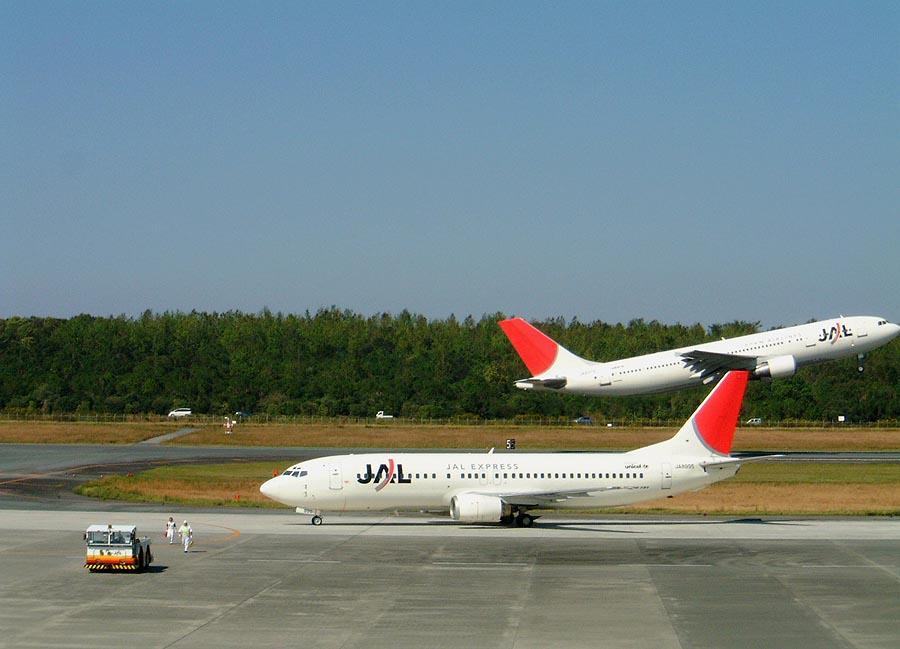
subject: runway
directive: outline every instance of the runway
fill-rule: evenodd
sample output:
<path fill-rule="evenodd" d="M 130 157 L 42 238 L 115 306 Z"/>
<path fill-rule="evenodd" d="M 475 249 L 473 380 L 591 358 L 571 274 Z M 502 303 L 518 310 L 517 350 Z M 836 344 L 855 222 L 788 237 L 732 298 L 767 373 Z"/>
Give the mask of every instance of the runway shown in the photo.
<path fill-rule="evenodd" d="M 777 520 L 681 518 L 542 518 L 535 529 L 459 525 L 423 516 L 349 517 L 329 516 L 322 527 L 309 526 L 307 517 L 282 512 L 193 513 L 188 516 L 198 539 L 190 554 L 160 541 L 165 512 L 121 512 L 0 510 L 0 647 L 243 647 L 290 646 L 367 649 L 398 646 L 531 648 L 536 647 L 897 647 L 900 641 L 900 524 L 892 520 Z M 153 535 L 156 563 L 148 574 L 88 574 L 82 567 L 81 530 L 91 523 L 132 522 Z"/>

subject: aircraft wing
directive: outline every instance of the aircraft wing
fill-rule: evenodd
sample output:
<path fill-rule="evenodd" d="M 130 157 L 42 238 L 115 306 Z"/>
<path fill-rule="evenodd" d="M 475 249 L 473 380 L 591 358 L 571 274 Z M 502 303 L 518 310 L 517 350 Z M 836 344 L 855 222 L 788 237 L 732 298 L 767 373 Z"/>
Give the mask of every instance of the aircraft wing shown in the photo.
<path fill-rule="evenodd" d="M 759 361 L 756 357 L 696 350 L 691 350 L 680 354 L 681 358 L 685 361 L 687 367 L 705 376 L 725 372 L 731 370 L 743 370 L 752 371 L 756 369 Z"/>
<path fill-rule="evenodd" d="M 621 490 L 622 487 L 614 486 L 597 488 L 573 490 L 563 490 L 535 493 L 511 493 L 499 494 L 499 496 L 503 501 L 511 505 L 530 507 L 552 507 L 559 503 L 571 498 L 588 497 L 595 493 Z M 488 495 L 498 495 L 498 494 L 485 494 Z"/>

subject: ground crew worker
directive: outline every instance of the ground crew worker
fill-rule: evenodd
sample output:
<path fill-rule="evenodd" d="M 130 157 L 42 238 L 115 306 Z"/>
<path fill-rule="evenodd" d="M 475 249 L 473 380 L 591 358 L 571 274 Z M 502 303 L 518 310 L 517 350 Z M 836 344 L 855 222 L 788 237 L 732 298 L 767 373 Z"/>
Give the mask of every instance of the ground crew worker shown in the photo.
<path fill-rule="evenodd" d="M 187 553 L 189 547 L 192 543 L 192 528 L 188 524 L 187 520 L 184 520 L 182 525 L 179 530 L 183 544 L 184 548 L 184 552 Z"/>
<path fill-rule="evenodd" d="M 165 535 L 169 543 L 170 544 L 174 544 L 177 527 L 176 523 L 174 521 L 173 517 L 170 516 L 166 524 L 166 528 Z"/>

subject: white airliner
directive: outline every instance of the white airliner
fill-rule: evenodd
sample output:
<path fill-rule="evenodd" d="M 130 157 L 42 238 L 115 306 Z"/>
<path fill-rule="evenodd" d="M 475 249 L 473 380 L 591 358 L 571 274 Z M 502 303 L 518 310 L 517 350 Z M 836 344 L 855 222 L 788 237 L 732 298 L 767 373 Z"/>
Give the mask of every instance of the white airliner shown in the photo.
<path fill-rule="evenodd" d="M 529 528 L 535 520 L 527 511 L 536 508 L 592 508 L 625 505 L 695 490 L 734 476 L 742 463 L 763 458 L 733 458 L 729 454 L 749 374 L 745 371 L 728 372 L 673 438 L 625 453 L 383 453 L 334 456 L 306 461 L 295 465 L 261 485 L 260 490 L 267 497 L 311 515 L 314 526 L 322 523 L 321 511 L 381 511 L 410 510 L 449 511 L 452 519 L 465 523 L 505 522 Z"/>
<path fill-rule="evenodd" d="M 514 383 L 521 389 L 546 390 L 584 395 L 615 396 L 656 393 L 713 383 L 729 370 L 747 370 L 755 378 L 779 378 L 793 375 L 799 367 L 855 355 L 859 358 L 858 370 L 863 371 L 864 354 L 889 342 L 900 333 L 900 327 L 880 317 L 852 316 L 817 322 L 607 362 L 590 361 L 572 353 L 521 318 L 504 319 L 499 324 L 533 376 Z"/>

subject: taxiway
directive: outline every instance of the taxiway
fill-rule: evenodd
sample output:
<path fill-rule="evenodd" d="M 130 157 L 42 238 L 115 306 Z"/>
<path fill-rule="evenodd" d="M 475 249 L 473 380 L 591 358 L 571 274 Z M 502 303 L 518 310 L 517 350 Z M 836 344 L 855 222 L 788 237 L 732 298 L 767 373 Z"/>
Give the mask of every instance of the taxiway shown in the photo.
<path fill-rule="evenodd" d="M 329 516 L 321 528 L 309 525 L 306 517 L 281 512 L 189 513 L 198 541 L 189 553 L 161 541 L 165 512 L 123 512 L 0 510 L 0 647 L 94 647 L 98 646 L 193 647 L 297 646 L 330 648 L 427 647 L 727 647 L 795 646 L 888 648 L 900 645 L 900 524 L 892 520 L 776 520 L 684 518 L 657 519 L 613 518 L 585 519 L 545 518 L 533 529 L 459 525 L 422 516 L 354 517 Z M 90 573 L 82 567 L 81 529 L 97 522 L 132 522 L 153 536 L 156 562 L 149 573 Z"/>

